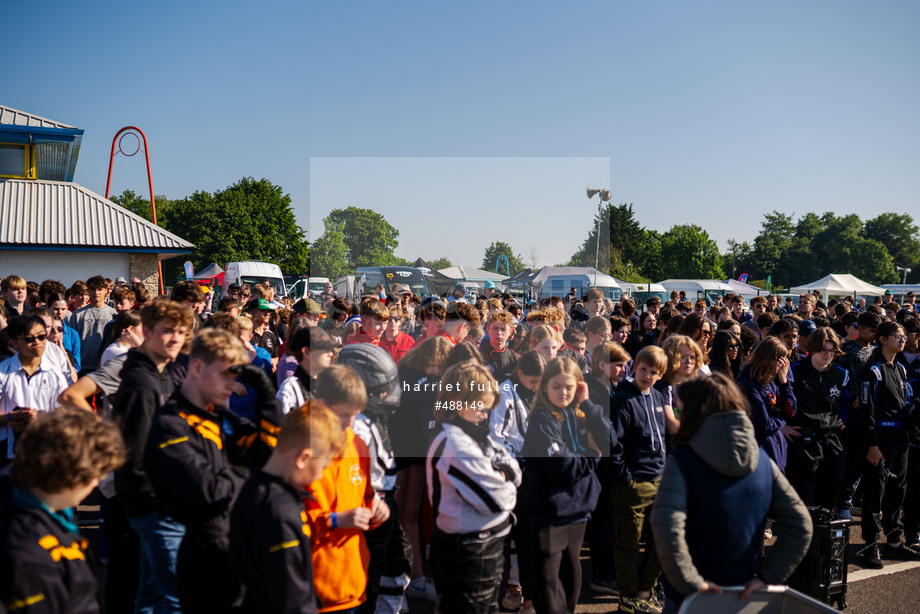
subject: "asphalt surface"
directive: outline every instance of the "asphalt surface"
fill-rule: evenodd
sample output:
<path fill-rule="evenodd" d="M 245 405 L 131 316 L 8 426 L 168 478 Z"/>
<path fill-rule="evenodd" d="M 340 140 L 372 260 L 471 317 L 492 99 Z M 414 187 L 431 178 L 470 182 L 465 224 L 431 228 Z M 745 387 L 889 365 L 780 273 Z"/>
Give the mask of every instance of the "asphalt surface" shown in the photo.
<path fill-rule="evenodd" d="M 848 579 L 845 611 L 850 614 L 920 614 L 920 562 L 907 562 L 884 559 L 885 569 L 878 571 L 865 569 L 860 563 L 858 552 L 865 547 L 860 535 L 858 515 L 851 526 L 848 554 Z M 576 613 L 594 614 L 618 612 L 617 597 L 596 594 L 588 588 L 591 578 L 591 568 L 586 549 L 582 553 L 583 585 Z M 429 614 L 434 612 L 433 604 L 419 601 L 410 601 L 410 611 L 414 614 Z M 784 613 L 795 614 L 799 609 L 784 609 Z M 767 541 L 767 553 L 774 542 L 775 538 Z"/>

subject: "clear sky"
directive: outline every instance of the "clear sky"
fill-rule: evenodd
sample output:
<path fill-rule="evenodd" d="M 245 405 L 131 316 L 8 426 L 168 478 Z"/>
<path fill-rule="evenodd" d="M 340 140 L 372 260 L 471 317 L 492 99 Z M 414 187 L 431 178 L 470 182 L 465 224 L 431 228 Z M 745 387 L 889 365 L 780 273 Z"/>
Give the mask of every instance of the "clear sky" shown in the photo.
<path fill-rule="evenodd" d="M 126 124 L 141 126 L 150 140 L 155 190 L 172 198 L 224 188 L 244 176 L 265 177 L 290 192 L 299 220 L 315 239 L 329 210 L 352 205 L 376 208 L 400 229 L 400 257 L 448 257 L 456 263 L 479 265 L 485 244 L 508 240 L 522 256 L 536 243 L 542 265 L 567 258 L 584 239 L 594 214 L 583 188 L 611 187 L 615 203 L 634 202 L 640 223 L 663 232 L 676 223 L 699 223 L 719 242 L 754 239 L 765 211 L 858 213 L 865 219 L 883 211 L 907 212 L 920 220 L 920 113 L 920 3 L 911 0 L 870 3 L 859 0 L 774 1 L 770 2 L 588 0 L 576 3 L 526 1 L 445 3 L 425 2 L 101 2 L 9 3 L 4 7 L 0 103 L 86 129 L 75 180 L 103 193 L 112 136 Z M 117 160 L 112 190 L 146 192 L 142 160 Z"/>

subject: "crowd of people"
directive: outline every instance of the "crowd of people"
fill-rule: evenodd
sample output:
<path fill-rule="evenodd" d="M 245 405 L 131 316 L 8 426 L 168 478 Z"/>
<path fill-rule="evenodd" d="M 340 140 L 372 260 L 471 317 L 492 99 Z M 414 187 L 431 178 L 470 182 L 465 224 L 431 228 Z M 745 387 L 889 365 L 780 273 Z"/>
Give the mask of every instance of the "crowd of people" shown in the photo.
<path fill-rule="evenodd" d="M 865 566 L 881 568 L 884 557 L 920 561 L 920 469 L 920 428 L 912 392 L 920 383 L 920 319 L 911 293 L 902 306 L 883 296 L 871 304 L 801 295 L 799 300 L 728 295 L 711 305 L 676 294 L 638 304 L 625 294 L 616 303 L 597 289 L 525 303 L 488 285 L 482 297 L 470 297 L 460 283 L 449 296 L 416 297 L 408 286 L 381 287 L 357 302 L 336 295 L 329 283 L 317 299 L 277 297 L 270 284 L 230 285 L 221 299 L 192 281 L 177 283 L 168 296 L 153 297 L 142 283 L 96 276 L 67 288 L 51 279 L 38 284 L 10 274 L 0 288 L 0 442 L 5 442 L 0 507 L 0 602 L 8 612 L 397 612 L 425 600 L 442 613 L 574 613 L 583 585 L 581 552 L 589 548 L 592 592 L 617 597 L 620 612 L 676 612 L 687 595 L 745 584 L 741 598 L 790 576 L 811 544 L 811 505 L 849 519 L 860 506 Z M 72 509 L 94 490 L 103 500 L 99 552 L 91 552 Z"/>

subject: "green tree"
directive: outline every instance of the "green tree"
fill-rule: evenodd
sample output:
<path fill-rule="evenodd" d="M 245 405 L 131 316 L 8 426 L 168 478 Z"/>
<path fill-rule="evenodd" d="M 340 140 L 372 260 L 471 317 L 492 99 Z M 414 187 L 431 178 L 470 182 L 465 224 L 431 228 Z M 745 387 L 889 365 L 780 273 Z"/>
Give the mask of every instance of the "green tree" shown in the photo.
<path fill-rule="evenodd" d="M 196 246 L 191 259 L 197 271 L 213 262 L 222 266 L 231 261 L 253 260 L 277 263 L 285 274 L 302 274 L 308 270 L 309 249 L 304 232 L 296 222 L 289 195 L 285 194 L 280 186 L 275 186 L 265 179 L 244 178 L 227 188 L 213 193 L 197 192 L 184 199 L 173 201 L 161 223 L 165 229 L 191 242 Z"/>
<path fill-rule="evenodd" d="M 446 257 L 443 257 L 427 261 L 431 268 L 437 270 L 448 268 L 453 266 L 450 260 Z"/>
<path fill-rule="evenodd" d="M 348 254 L 348 262 L 351 269 L 364 266 L 388 266 L 397 264 L 397 258 L 394 253 L 399 243 L 398 239 L 399 231 L 387 222 L 384 216 L 370 209 L 351 206 L 345 209 L 334 209 L 324 221 L 327 232 L 331 224 L 338 228 L 342 235 Z"/>
<path fill-rule="evenodd" d="M 722 273 L 722 259 L 715 241 L 710 238 L 707 232 L 697 225 L 676 225 L 661 236 L 661 260 L 665 275 L 675 278 L 721 279 Z"/>
<path fill-rule="evenodd" d="M 510 269 L 510 274 L 513 276 L 524 269 L 525 265 L 522 259 L 519 255 L 515 255 L 510 245 L 504 242 L 494 242 L 486 249 L 482 265 L 482 269 L 488 271 L 495 271 L 497 259 L 500 255 L 504 255 L 508 258 Z"/>
<path fill-rule="evenodd" d="M 910 215 L 893 213 L 884 213 L 869 221 L 864 224 L 864 236 L 868 239 L 877 241 L 885 246 L 891 256 L 895 266 L 911 268 L 912 272 L 908 277 L 909 282 L 918 283 L 920 276 L 920 231 Z M 897 274 L 897 282 L 902 279 L 901 274 Z"/>
<path fill-rule="evenodd" d="M 344 241 L 344 236 L 340 229 L 334 224 L 327 228 L 323 235 L 313 242 L 310 248 L 310 276 L 325 276 L 333 281 L 342 276 L 350 273 L 348 261 L 348 251 Z"/>
<path fill-rule="evenodd" d="M 723 262 L 723 277 L 735 279 L 742 274 L 746 273 L 750 274 L 748 270 L 750 267 L 752 247 L 750 243 L 746 241 L 739 243 L 733 239 L 727 241 L 727 251 L 723 252 L 722 258 Z"/>
<path fill-rule="evenodd" d="M 139 216 L 147 220 L 152 222 L 152 212 L 149 200 L 136 195 L 134 191 L 125 189 L 121 195 L 113 195 L 110 200 Z M 155 195 L 155 202 L 157 210 L 157 221 L 159 226 L 164 227 L 164 221 L 168 214 L 172 202 L 162 195 Z"/>

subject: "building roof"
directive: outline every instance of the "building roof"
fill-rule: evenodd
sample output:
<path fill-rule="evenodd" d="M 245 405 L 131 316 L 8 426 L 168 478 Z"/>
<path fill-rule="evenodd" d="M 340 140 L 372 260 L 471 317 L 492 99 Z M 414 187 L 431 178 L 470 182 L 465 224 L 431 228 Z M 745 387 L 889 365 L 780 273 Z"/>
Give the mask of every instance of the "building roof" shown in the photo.
<path fill-rule="evenodd" d="M 439 272 L 448 277 L 457 280 L 490 281 L 500 282 L 506 277 L 503 275 L 471 267 L 462 266 L 454 266 L 439 270 Z"/>
<path fill-rule="evenodd" d="M 76 127 L 11 108 L 6 106 L 0 105 L 0 124 L 5 124 L 21 126 L 50 128 L 73 129 L 77 129 Z"/>
<path fill-rule="evenodd" d="M 9 179 L 0 181 L 0 249 L 50 247 L 79 250 L 134 251 L 159 253 L 163 259 L 170 254 L 187 253 L 194 249 L 193 245 L 84 187 L 70 182 L 61 182 Z"/>

